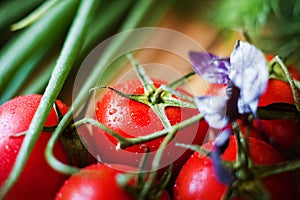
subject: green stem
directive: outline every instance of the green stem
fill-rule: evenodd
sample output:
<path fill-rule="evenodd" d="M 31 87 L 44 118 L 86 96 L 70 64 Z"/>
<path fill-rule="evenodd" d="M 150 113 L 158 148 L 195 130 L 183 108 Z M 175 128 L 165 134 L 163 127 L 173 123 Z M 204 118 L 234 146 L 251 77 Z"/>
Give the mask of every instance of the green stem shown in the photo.
<path fill-rule="evenodd" d="M 101 7 L 98 11 L 99 13 L 94 16 L 90 25 L 89 26 L 84 44 L 76 61 L 75 67 L 82 63 L 84 58 L 91 49 L 93 47 L 101 41 L 115 28 L 113 24 L 118 24 L 118 21 L 124 14 L 128 9 L 132 2 L 128 1 L 124 1 L 120 7 L 120 1 L 114 1 L 110 4 L 104 6 L 106 7 Z M 34 79 L 25 85 L 20 92 L 20 94 L 25 94 L 42 93 L 48 82 L 51 76 L 57 57 L 56 55 L 49 65 L 40 71 L 38 75 L 39 79 Z M 99 24 L 99 18 L 103 19 Z M 113 15 L 110 13 L 116 13 Z"/>
<path fill-rule="evenodd" d="M 180 85 L 188 78 L 196 74 L 193 70 L 192 72 L 191 72 L 176 80 L 169 84 L 169 86 L 170 88 L 174 89 Z"/>
<path fill-rule="evenodd" d="M 164 85 L 161 86 L 161 87 L 163 90 L 175 95 L 179 97 L 188 101 L 194 105 L 190 105 L 194 108 L 197 108 L 195 104 L 194 103 L 194 98 L 190 96 L 184 94 L 177 90 L 175 90 L 171 87 Z"/>
<path fill-rule="evenodd" d="M 12 23 L 11 30 L 14 31 L 19 30 L 24 28 L 30 25 L 39 19 L 50 9 L 58 3 L 59 3 L 59 0 L 49 0 L 45 2 L 34 11 L 32 12 L 27 16 L 21 20 L 13 24 Z"/>
<path fill-rule="evenodd" d="M 22 87 L 21 89 L 18 93 L 21 95 L 27 94 L 31 94 L 42 93 L 47 85 L 51 77 L 53 69 L 54 69 L 56 60 L 51 60 L 49 65 L 43 69 L 40 70 L 38 76 L 40 78 L 34 79 L 27 84 L 26 85 L 23 89 Z"/>
<path fill-rule="evenodd" d="M 154 158 L 152 162 L 151 170 L 152 170 L 150 174 L 149 173 L 149 178 L 145 183 L 142 189 L 138 199 L 141 200 L 145 199 L 145 198 L 150 190 L 152 185 L 156 179 L 157 171 L 158 170 L 160 166 L 160 162 L 162 158 L 164 150 L 167 145 L 175 136 L 177 132 L 177 129 L 173 127 L 163 140 L 156 153 Z"/>
<path fill-rule="evenodd" d="M 66 41 L 56 65 L 54 69 L 53 74 L 50 80 L 48 85 L 30 125 L 26 135 L 24 139 L 15 163 L 11 172 L 8 178 L 5 183 L 1 189 L 0 196 L 1 200 L 9 190 L 14 184 L 17 180 L 21 173 L 29 157 L 38 138 L 49 113 L 59 93 L 70 70 L 74 63 L 84 39 L 85 29 L 86 31 L 87 20 L 92 13 L 96 1 L 82 1 L 79 8 L 73 23 L 67 36 Z"/>
<path fill-rule="evenodd" d="M 121 149 L 125 149 L 129 147 L 147 142 L 161 137 L 166 135 L 171 131 L 176 131 L 180 129 L 191 125 L 198 122 L 203 119 L 203 115 L 202 114 L 198 114 L 186 120 L 174 125 L 169 128 L 164 129 L 144 136 L 141 136 L 137 138 L 125 138 L 110 129 L 103 124 L 96 120 L 91 118 L 85 118 L 78 121 L 73 124 L 73 126 L 81 126 L 85 124 L 90 124 L 94 126 L 98 127 L 102 129 L 117 139 L 119 143 L 118 145 Z"/>
<path fill-rule="evenodd" d="M 53 45 L 55 43 L 61 38 L 63 37 L 66 30 L 77 5 L 77 1 L 74 0 L 62 2 L 49 12 L 49 14 L 44 17 L 36 23 L 27 29 L 23 31 L 15 38 L 6 44 L 6 46 L 1 49 L 0 58 L 0 95 L 6 90 L 5 89 L 9 80 L 13 77 L 15 72 L 19 70 L 22 66 L 22 62 L 27 59 L 36 52 L 41 51 L 40 49 L 41 47 L 46 48 Z M 1 105 L 4 101 L 4 99 L 0 96 L 0 103 Z"/>
<path fill-rule="evenodd" d="M 118 37 L 112 43 L 112 44 L 107 47 L 96 66 L 91 73 L 91 76 L 87 80 L 79 92 L 76 98 L 73 102 L 69 110 L 65 115 L 61 122 L 59 123 L 48 144 L 46 153 L 48 156 L 46 157 L 49 164 L 56 170 L 65 173 L 69 171 L 72 171 L 72 167 L 64 164 L 55 158 L 52 151 L 55 143 L 58 139 L 60 135 L 72 120 L 74 111 L 80 109 L 85 102 L 88 96 L 88 94 L 91 88 L 95 87 L 99 79 L 99 74 L 103 73 L 106 69 L 106 65 L 110 62 L 110 58 L 117 52 L 120 46 L 126 41 L 127 37 Z M 147 9 L 151 6 L 151 1 L 138 1 L 133 8 L 124 24 L 122 26 L 120 31 L 126 31 L 124 30 L 135 28 L 140 22 L 142 17 Z M 56 165 L 51 165 L 55 160 Z"/>
<path fill-rule="evenodd" d="M 26 79 L 34 69 L 35 67 L 46 53 L 49 49 L 46 47 L 41 50 L 42 51 L 34 52 L 35 54 L 31 56 L 23 63 L 22 64 L 22 68 L 19 69 L 11 79 L 7 85 L 6 89 L 1 96 L 1 99 L 4 101 L 8 100 L 15 96 L 17 92 L 22 86 L 25 83 Z M 41 80 L 39 76 L 39 79 L 36 79 L 39 81 L 39 85 L 42 79 Z"/>
<path fill-rule="evenodd" d="M 80 125 L 90 124 L 99 128 L 100 128 L 112 136 L 116 139 L 117 139 L 119 143 L 127 143 L 128 139 L 125 138 L 112 130 L 108 127 L 102 123 L 101 123 L 97 120 L 90 118 L 84 118 L 74 123 L 72 126 L 77 127 L 82 126 Z"/>
<path fill-rule="evenodd" d="M 262 179 L 270 176 L 280 174 L 286 172 L 293 171 L 299 169 L 300 169 L 300 159 L 296 159 L 298 160 L 287 161 L 272 165 L 268 166 L 265 165 L 256 167 L 258 168 L 256 172 L 257 176 Z"/>
<path fill-rule="evenodd" d="M 204 156 L 208 156 L 210 155 L 210 151 L 209 150 L 204 148 L 204 147 L 197 145 L 192 145 L 194 144 L 189 145 L 180 143 L 175 143 L 175 146 L 181 147 L 192 150 L 193 151 L 198 152 L 204 155 Z"/>
<path fill-rule="evenodd" d="M 9 0 L 11 1 L 1 2 L 0 13 L 0 29 L 2 29 L 3 31 L 4 27 L 7 31 L 9 30 L 8 26 L 12 23 L 20 18 L 29 12 L 37 6 L 43 1 L 41 0 L 29 0 L 23 1 L 21 4 L 19 0 Z"/>
<path fill-rule="evenodd" d="M 137 74 L 141 81 L 144 87 L 144 91 L 146 95 L 152 94 L 156 89 L 153 82 L 149 76 L 147 74 L 143 67 L 141 67 L 137 61 L 133 58 L 132 54 L 128 54 L 126 55 L 128 59 L 134 67 L 137 73 Z"/>
<path fill-rule="evenodd" d="M 164 129 L 160 131 L 154 132 L 154 133 L 143 136 L 141 136 L 137 138 L 128 138 L 126 142 L 127 143 L 120 143 L 120 147 L 123 149 L 127 148 L 131 146 L 146 142 L 152 140 L 159 138 L 166 135 L 167 134 L 171 131 L 174 130 L 178 130 L 181 128 L 186 127 L 198 122 L 204 118 L 202 114 L 198 114 L 186 120 L 181 122 L 174 125 L 169 128 Z"/>
<path fill-rule="evenodd" d="M 300 103 L 298 91 L 296 87 L 295 83 L 290 73 L 285 65 L 282 61 L 277 55 L 274 59 L 276 60 L 276 61 L 281 67 L 284 72 L 287 79 L 289 83 L 292 90 L 293 95 L 295 103 L 295 105 L 298 111 L 300 111 Z"/>

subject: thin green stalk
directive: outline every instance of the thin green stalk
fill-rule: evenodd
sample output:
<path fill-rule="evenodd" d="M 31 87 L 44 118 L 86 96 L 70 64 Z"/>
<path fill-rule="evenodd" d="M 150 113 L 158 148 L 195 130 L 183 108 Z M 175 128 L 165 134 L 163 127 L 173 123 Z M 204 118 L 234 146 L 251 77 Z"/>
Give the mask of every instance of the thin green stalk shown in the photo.
<path fill-rule="evenodd" d="M 21 63 L 29 57 L 29 56 L 34 54 L 34 52 L 40 51 L 40 48 L 45 48 L 53 45 L 57 41 L 64 36 L 66 30 L 77 5 L 77 0 L 73 0 L 71 1 L 64 1 L 59 4 L 53 9 L 44 17 L 36 23 L 20 33 L 17 37 L 13 39 L 4 47 L 0 53 L 0 94 L 5 90 L 6 84 L 18 69 L 22 67 Z M 0 105 L 4 102 L 0 96 Z"/>
<path fill-rule="evenodd" d="M 256 172 L 257 176 L 261 178 L 261 179 L 274 175 L 280 174 L 286 172 L 293 171 L 299 169 L 300 169 L 300 159 L 296 159 L 296 160 L 287 161 L 272 165 L 268 166 L 264 165 L 265 166 L 259 166 Z"/>
<path fill-rule="evenodd" d="M 53 69 L 54 69 L 56 60 L 52 60 L 50 64 L 39 72 L 38 79 L 34 79 L 28 83 L 27 82 L 26 87 L 21 89 L 22 90 L 18 92 L 21 95 L 27 94 L 31 94 L 42 93 L 47 85 L 51 77 Z M 55 57 L 56 59 L 58 58 L 56 57 Z"/>
<path fill-rule="evenodd" d="M 60 2 L 60 0 L 48 0 L 37 8 L 36 10 L 32 12 L 27 16 L 21 20 L 13 24 L 12 23 L 11 30 L 14 31 L 19 30 L 24 28 L 30 25 L 39 19 L 45 14 L 46 14 L 48 10 L 55 6 L 56 4 Z"/>
<path fill-rule="evenodd" d="M 163 155 L 164 150 L 168 143 L 173 139 L 176 134 L 178 130 L 179 129 L 173 128 L 170 131 L 163 140 L 156 153 L 154 158 L 152 162 L 151 170 L 152 170 L 150 174 L 149 173 L 149 178 L 145 183 L 144 187 L 143 187 L 138 199 L 143 200 L 147 195 L 150 189 L 156 178 L 157 172 L 160 166 L 160 162 Z"/>
<path fill-rule="evenodd" d="M 298 111 L 300 111 L 300 103 L 298 91 L 295 84 L 293 79 L 290 73 L 285 65 L 282 61 L 277 55 L 274 59 L 276 60 L 276 61 L 281 67 L 289 83 L 292 90 L 293 95 L 295 103 L 295 105 Z"/>
<path fill-rule="evenodd" d="M 11 1 L 2 2 L 0 8 L 0 29 L 4 28 L 4 27 L 8 26 L 13 22 L 17 20 L 27 13 L 43 1 L 41 0 L 29 0 L 23 1 L 21 4 L 19 0 L 9 0 Z"/>
<path fill-rule="evenodd" d="M 126 41 L 127 37 L 117 37 L 106 49 L 96 66 L 90 74 L 92 75 L 87 79 L 85 83 L 79 92 L 76 98 L 73 102 L 69 110 L 58 125 L 49 142 L 47 146 L 46 157 L 48 162 L 54 169 L 63 173 L 67 173 L 67 172 L 72 170 L 72 167 L 64 164 L 58 160 L 54 157 L 48 155 L 53 155 L 52 149 L 53 145 L 58 139 L 60 135 L 63 131 L 68 125 L 71 121 L 73 117 L 73 112 L 78 110 L 84 103 L 88 96 L 90 89 L 94 87 L 97 83 L 101 73 L 105 70 L 106 65 L 110 62 L 111 57 L 117 52 L 120 46 Z M 137 27 L 140 22 L 142 17 L 147 10 L 151 6 L 152 1 L 138 1 L 135 5 L 133 9 L 130 13 L 127 19 L 122 26 L 120 31 L 123 31 Z M 57 165 L 52 165 L 52 161 L 56 160 Z"/>
<path fill-rule="evenodd" d="M 35 54 L 31 56 L 23 63 L 22 64 L 22 68 L 16 72 L 16 73 L 11 79 L 7 85 L 8 85 L 5 91 L 3 91 L 1 98 L 4 101 L 6 101 L 10 99 L 15 96 L 18 90 L 19 90 L 26 80 L 27 76 L 32 72 L 35 67 L 46 53 L 48 50 L 49 49 L 45 48 L 40 51 L 36 52 L 35 53 Z M 40 76 L 38 80 L 40 85 Z"/>
<path fill-rule="evenodd" d="M 151 141 L 166 135 L 170 132 L 186 127 L 198 122 L 203 119 L 203 115 L 202 114 L 198 114 L 186 120 L 176 124 L 170 127 L 153 133 L 135 138 L 125 138 L 110 129 L 103 124 L 94 119 L 90 118 L 84 118 L 74 123 L 73 126 L 74 126 L 78 127 L 86 124 L 90 124 L 94 126 L 98 127 L 102 129 L 117 139 L 119 144 L 118 145 L 121 149 L 125 149 L 129 147 Z M 178 144 L 178 146 L 187 147 L 182 144 Z"/>
<path fill-rule="evenodd" d="M 88 29 L 86 38 L 80 52 L 80 56 L 76 59 L 76 67 L 81 63 L 85 56 L 90 51 L 91 47 L 95 46 L 101 40 L 103 40 L 109 30 L 111 30 L 114 23 L 127 11 L 129 6 L 131 3 L 130 1 L 126 1 L 122 2 L 122 7 L 119 1 L 114 1 L 106 7 L 100 9 L 98 14 L 94 16 L 90 25 Z M 46 86 L 51 76 L 53 68 L 54 68 L 57 57 L 55 56 L 54 60 L 44 69 L 38 75 L 39 78 L 32 80 L 29 84 L 27 83 L 25 87 L 20 91 L 20 94 L 26 94 L 41 93 Z M 103 20 L 99 23 L 100 18 Z M 116 13 L 113 15 L 110 13 Z"/>
<path fill-rule="evenodd" d="M 193 70 L 192 72 L 191 72 L 176 80 L 169 84 L 169 86 L 170 88 L 174 89 L 180 85 L 188 78 L 196 74 Z"/>
<path fill-rule="evenodd" d="M 26 135 L 24 139 L 15 163 L 11 172 L 8 178 L 1 189 L 0 194 L 0 199 L 3 199 L 5 195 L 14 184 L 17 180 L 21 173 L 30 155 L 37 140 L 49 113 L 63 85 L 66 78 L 78 55 L 80 51 L 80 48 L 83 43 L 86 27 L 88 23 L 86 19 L 93 13 L 93 8 L 95 5 L 96 0 L 92 1 L 82 1 L 69 32 L 65 43 L 59 58 L 55 67 L 51 78 L 48 85 L 30 125 Z"/>
<path fill-rule="evenodd" d="M 146 95 L 153 93 L 155 90 L 156 89 L 153 82 L 147 74 L 143 67 L 142 68 L 133 57 L 131 53 L 130 53 L 126 55 L 127 59 L 130 61 L 132 66 L 134 67 L 137 74 L 143 85 L 144 89 Z"/>

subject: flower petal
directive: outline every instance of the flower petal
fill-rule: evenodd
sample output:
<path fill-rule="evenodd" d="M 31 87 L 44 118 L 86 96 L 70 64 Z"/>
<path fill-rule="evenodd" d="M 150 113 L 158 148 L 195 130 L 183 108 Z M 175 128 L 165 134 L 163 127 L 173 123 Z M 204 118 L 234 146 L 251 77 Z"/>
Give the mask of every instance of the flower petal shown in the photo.
<path fill-rule="evenodd" d="M 223 84 L 227 84 L 229 81 L 228 72 L 229 64 L 230 66 L 229 58 L 224 60 L 223 58 L 222 60 L 218 57 L 210 53 L 202 52 L 193 52 L 193 51 L 189 53 L 190 59 L 192 63 L 194 71 L 205 80 L 210 83 Z"/>
<path fill-rule="evenodd" d="M 254 101 L 257 101 L 261 94 L 265 91 L 269 77 L 267 63 L 263 53 L 252 45 L 246 42 L 237 41 L 234 49 L 230 57 L 231 65 L 229 69 L 229 77 L 232 82 L 240 89 L 239 112 L 242 114 L 248 112 L 250 108 L 253 113 L 255 113 L 257 108 L 249 104 L 255 105 Z"/>
<path fill-rule="evenodd" d="M 215 173 L 217 178 L 221 183 L 229 185 L 235 181 L 236 179 L 235 173 L 231 170 L 225 167 L 223 164 L 221 156 L 229 145 L 229 141 L 231 133 L 229 130 L 225 130 L 221 133 L 220 133 L 216 139 L 216 142 L 213 150 L 211 151 L 210 156 L 212 160 Z"/>
<path fill-rule="evenodd" d="M 227 124 L 229 120 L 227 116 L 226 115 L 226 99 L 223 98 L 218 96 L 199 96 L 194 98 L 197 108 L 198 106 L 199 112 L 203 114 L 205 119 L 211 127 L 218 129 L 220 129 L 227 125 Z"/>

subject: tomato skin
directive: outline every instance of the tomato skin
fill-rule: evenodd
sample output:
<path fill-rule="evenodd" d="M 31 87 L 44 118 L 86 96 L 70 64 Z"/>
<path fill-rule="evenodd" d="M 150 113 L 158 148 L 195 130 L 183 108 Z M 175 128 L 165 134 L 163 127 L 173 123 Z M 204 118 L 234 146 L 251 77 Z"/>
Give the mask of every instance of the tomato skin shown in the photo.
<path fill-rule="evenodd" d="M 97 103 L 96 116 L 98 121 L 103 123 L 116 132 L 125 137 L 137 137 L 147 135 L 163 129 L 163 126 L 161 122 L 154 112 L 148 106 L 121 96 L 112 91 L 108 91 L 101 100 Z M 93 134 L 99 137 L 95 140 L 98 144 L 94 145 L 99 147 L 98 151 L 102 160 L 106 162 L 123 164 L 127 165 L 131 165 L 135 167 L 139 165 L 141 155 L 145 152 L 144 146 L 147 145 L 152 152 L 156 151 L 164 138 L 159 138 L 141 145 L 136 145 L 126 149 L 127 150 L 115 150 L 116 143 L 115 139 L 110 136 L 106 135 L 109 139 L 109 141 L 102 135 L 106 134 L 102 130 L 98 130 L 99 134 Z M 202 144 L 208 128 L 207 124 L 203 119 L 202 121 L 179 131 L 176 136 L 177 142 L 186 143 L 192 142 L 198 144 Z M 166 107 L 165 112 L 172 126 L 199 113 L 197 109 L 182 108 L 176 107 Z M 174 163 L 179 169 L 191 154 L 191 151 L 187 151 L 180 147 L 175 147 L 173 140 L 168 146 L 165 152 L 170 154 L 167 159 L 173 159 L 178 161 Z M 144 94 L 144 89 L 139 79 L 127 81 L 116 86 L 115 89 L 116 89 L 126 94 Z M 155 80 L 154 83 L 157 88 L 162 82 Z M 177 157 L 171 155 L 174 152 L 181 154 Z"/>
<path fill-rule="evenodd" d="M 77 173 L 73 175 L 67 180 L 65 182 L 58 193 L 55 199 L 58 200 L 69 200 L 73 199 L 88 200 L 111 199 L 129 200 L 133 200 L 134 198 L 119 186 L 116 180 L 116 175 L 125 173 L 115 169 L 117 168 L 127 169 L 132 172 L 137 172 L 131 167 L 125 166 L 105 165 L 107 164 L 97 163 L 99 164 L 94 164 L 82 169 L 82 170 Z M 167 192 L 164 191 L 160 199 L 163 200 L 169 200 L 170 198 Z"/>
<path fill-rule="evenodd" d="M 35 95 L 28 95 L 17 97 L 7 102 L 0 106 L 0 161 L 0 187 L 7 178 L 12 168 L 24 138 L 24 135 L 19 136 L 15 136 L 15 134 L 19 134 L 27 130 L 40 101 L 42 96 L 33 94 Z M 42 132 L 37 142 L 21 175 L 18 179 L 16 183 L 8 193 L 4 199 L 53 199 L 60 186 L 66 178 L 66 175 L 63 175 L 53 170 L 46 162 L 44 152 L 48 141 L 51 136 L 51 133 Z M 54 148 L 54 155 L 63 162 L 67 163 L 67 157 L 61 142 L 58 142 Z M 58 121 L 54 109 L 52 109 L 44 126 L 52 126 L 57 125 Z M 66 114 L 68 107 L 58 100 L 57 103 L 62 114 Z"/>
<path fill-rule="evenodd" d="M 290 87 L 289 83 L 280 80 L 274 79 L 269 79 L 266 90 L 262 95 L 259 100 L 258 106 L 266 106 L 273 103 L 285 103 L 294 104 L 294 100 L 291 88 Z"/>
<path fill-rule="evenodd" d="M 218 181 L 215 175 L 212 162 L 210 158 L 199 153 L 195 152 L 183 167 L 178 177 L 174 186 L 174 195 L 175 199 L 194 200 L 219 199 L 223 196 L 227 186 L 219 182 Z M 263 182 L 270 193 L 272 200 L 289 199 L 299 199 L 297 189 L 294 180 L 288 173 L 285 173 L 265 178 Z M 250 138 L 250 155 L 255 164 L 274 164 L 283 161 L 281 154 L 269 145 L 258 139 L 254 138 Z M 223 160 L 232 161 L 236 159 L 236 140 L 231 136 L 229 146 L 223 155 Z M 213 147 L 213 141 L 204 145 L 205 148 L 210 149 Z"/>
<path fill-rule="evenodd" d="M 270 138 L 268 139 L 283 147 L 288 148 L 292 146 L 295 142 L 299 136 L 300 126 L 299 122 L 291 120 L 280 120 L 254 120 L 254 128 L 256 128 L 260 131 L 264 131 Z M 268 83 L 267 88 L 264 94 L 260 97 L 258 105 L 261 106 L 267 106 L 273 103 L 285 103 L 294 104 L 294 100 L 292 92 L 290 85 L 286 82 L 280 80 L 274 79 L 269 79 Z"/>

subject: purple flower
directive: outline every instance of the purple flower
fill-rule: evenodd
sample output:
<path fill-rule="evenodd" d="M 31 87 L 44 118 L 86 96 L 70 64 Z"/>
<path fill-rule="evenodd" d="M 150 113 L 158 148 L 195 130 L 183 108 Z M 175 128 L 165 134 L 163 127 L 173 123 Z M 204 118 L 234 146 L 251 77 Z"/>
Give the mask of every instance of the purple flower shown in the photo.
<path fill-rule="evenodd" d="M 193 64 L 194 71 L 208 82 L 211 83 L 228 84 L 227 91 L 233 91 L 227 96 L 227 100 L 225 100 L 220 97 L 196 97 L 195 101 L 198 108 L 210 125 L 211 127 L 218 128 L 222 128 L 221 126 L 226 124 L 226 122 L 234 120 L 238 114 L 252 113 L 256 114 L 258 104 L 258 100 L 261 94 L 265 91 L 269 77 L 268 73 L 267 62 L 262 52 L 246 42 L 237 41 L 233 51 L 230 57 L 230 62 L 226 59 L 221 60 L 216 55 L 200 52 L 190 52 L 190 58 Z"/>
<path fill-rule="evenodd" d="M 189 54 L 191 62 L 192 62 L 193 68 L 196 73 L 210 83 L 222 84 L 226 84 L 229 82 L 228 69 L 230 65 L 229 58 L 221 59 L 215 55 L 211 54 L 212 53 L 200 52 L 190 52 Z"/>
<path fill-rule="evenodd" d="M 236 179 L 236 177 L 234 171 L 230 170 L 231 169 L 226 168 L 222 162 L 222 160 L 221 156 L 225 151 L 229 144 L 229 141 L 231 133 L 229 130 L 224 130 L 224 131 L 220 133 L 216 139 L 216 142 L 214 147 L 210 154 L 210 156 L 213 162 L 213 165 L 216 176 L 221 183 L 229 185 L 233 183 Z"/>
<path fill-rule="evenodd" d="M 211 127 L 218 129 L 222 128 L 227 124 L 229 120 L 227 116 L 226 115 L 226 99 L 223 98 L 218 96 L 199 96 L 194 98 L 196 105 L 201 113 L 203 113 L 205 119 Z"/>
<path fill-rule="evenodd" d="M 233 51 L 231 54 L 230 59 L 231 64 L 229 70 L 229 77 L 233 84 L 240 89 L 240 97 L 238 103 L 238 109 L 241 114 L 247 113 L 251 112 L 255 114 L 257 109 L 258 101 L 261 94 L 265 91 L 269 77 L 268 72 L 267 63 L 263 53 L 252 45 L 246 42 L 237 41 Z"/>

